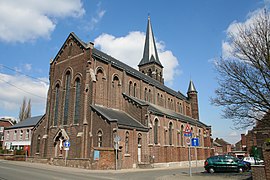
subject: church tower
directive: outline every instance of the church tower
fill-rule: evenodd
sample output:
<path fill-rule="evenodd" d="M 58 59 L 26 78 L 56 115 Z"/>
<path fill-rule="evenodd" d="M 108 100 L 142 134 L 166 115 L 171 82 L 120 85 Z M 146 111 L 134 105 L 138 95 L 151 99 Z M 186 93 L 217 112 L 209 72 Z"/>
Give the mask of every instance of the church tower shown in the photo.
<path fill-rule="evenodd" d="M 198 93 L 196 89 L 192 80 L 190 80 L 188 91 L 187 93 L 189 101 L 191 102 L 191 112 L 192 118 L 199 120 L 199 116 L 198 101 Z"/>
<path fill-rule="evenodd" d="M 147 28 L 145 42 L 144 48 L 143 57 L 140 62 L 138 66 L 139 67 L 139 71 L 155 79 L 163 84 L 164 84 L 163 71 L 163 67 L 159 59 L 156 47 L 154 36 L 151 24 L 150 18 L 148 15 L 148 19 Z"/>

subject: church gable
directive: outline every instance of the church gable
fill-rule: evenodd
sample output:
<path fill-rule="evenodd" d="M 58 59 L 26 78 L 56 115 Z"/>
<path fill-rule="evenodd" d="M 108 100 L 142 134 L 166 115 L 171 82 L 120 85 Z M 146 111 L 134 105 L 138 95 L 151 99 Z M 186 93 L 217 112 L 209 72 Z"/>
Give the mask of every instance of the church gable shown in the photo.
<path fill-rule="evenodd" d="M 70 34 L 62 46 L 55 58 L 54 61 L 60 62 L 62 61 L 70 58 L 80 54 L 84 52 L 85 49 L 87 49 L 87 45 L 78 38 L 74 33 L 70 33 Z"/>

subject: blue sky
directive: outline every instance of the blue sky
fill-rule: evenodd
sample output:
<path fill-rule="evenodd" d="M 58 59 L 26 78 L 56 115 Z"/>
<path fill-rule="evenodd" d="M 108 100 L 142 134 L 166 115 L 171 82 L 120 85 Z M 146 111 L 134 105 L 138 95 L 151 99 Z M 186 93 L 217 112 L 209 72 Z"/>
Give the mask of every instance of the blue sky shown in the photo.
<path fill-rule="evenodd" d="M 227 33 L 234 30 L 235 25 L 248 22 L 257 12 L 268 5 L 268 1 L 248 0 L 207 0 L 203 1 L 193 0 L 180 1 L 176 0 L 169 1 L 139 0 L 134 1 L 118 0 L 113 1 L 109 0 L 49 0 L 35 1 L 27 0 L 23 1 L 15 0 L 11 2 L 7 0 L 0 0 L 0 7 L 0 116 L 18 117 L 19 109 L 24 96 L 32 99 L 32 115 L 39 115 L 44 113 L 48 86 L 49 66 L 50 59 L 54 58 L 70 32 L 74 32 L 82 40 L 86 42 L 93 41 L 96 47 L 135 68 L 142 56 L 144 39 L 148 15 L 150 15 L 153 29 L 161 61 L 164 66 L 165 83 L 173 89 L 186 94 L 190 78 L 194 82 L 199 95 L 200 121 L 212 126 L 213 138 L 220 137 L 233 144 L 240 139 L 240 134 L 246 131 L 233 130 L 233 122 L 221 118 L 221 109 L 210 105 L 210 97 L 214 95 L 214 91 L 217 87 L 216 76 L 213 66 L 213 61 L 226 54 L 229 48 L 227 41 Z"/>

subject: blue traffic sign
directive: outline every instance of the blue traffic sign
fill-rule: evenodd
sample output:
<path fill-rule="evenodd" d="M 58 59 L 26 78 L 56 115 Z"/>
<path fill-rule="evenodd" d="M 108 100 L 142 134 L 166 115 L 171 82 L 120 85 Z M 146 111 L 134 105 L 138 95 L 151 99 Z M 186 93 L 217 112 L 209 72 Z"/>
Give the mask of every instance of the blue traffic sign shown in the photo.
<path fill-rule="evenodd" d="M 197 138 L 192 138 L 191 143 L 192 146 L 199 146 L 199 139 Z"/>
<path fill-rule="evenodd" d="M 192 133 L 184 133 L 184 136 L 187 137 L 192 137 Z"/>
<path fill-rule="evenodd" d="M 70 142 L 68 140 L 64 142 L 64 147 L 69 148 L 70 146 Z"/>

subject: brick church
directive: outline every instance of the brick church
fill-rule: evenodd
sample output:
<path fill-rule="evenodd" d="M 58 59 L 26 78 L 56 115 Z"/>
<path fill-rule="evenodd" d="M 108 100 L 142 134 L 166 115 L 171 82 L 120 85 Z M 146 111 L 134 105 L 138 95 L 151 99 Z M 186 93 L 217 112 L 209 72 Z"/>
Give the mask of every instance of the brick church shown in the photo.
<path fill-rule="evenodd" d="M 158 55 L 150 19 L 148 19 L 144 49 L 141 60 L 138 60 L 138 70 L 134 69 L 118 60 L 95 48 L 93 43 L 85 43 L 73 33 L 69 35 L 56 56 L 50 63 L 50 69 L 49 78 L 50 82 L 47 99 L 46 114 L 33 130 L 31 155 L 36 161 L 44 160 L 56 165 L 63 165 L 93 169 L 108 169 L 135 168 L 142 165 L 167 166 L 188 162 L 188 151 L 187 138 L 184 134 L 187 127 L 199 140 L 199 148 L 191 147 L 192 159 L 196 153 L 199 160 L 205 160 L 211 153 L 211 127 L 199 121 L 198 96 L 194 83 L 190 81 L 186 95 L 171 89 L 164 85 L 163 68 Z M 65 142 L 69 142 L 70 146 L 68 148 Z"/>

